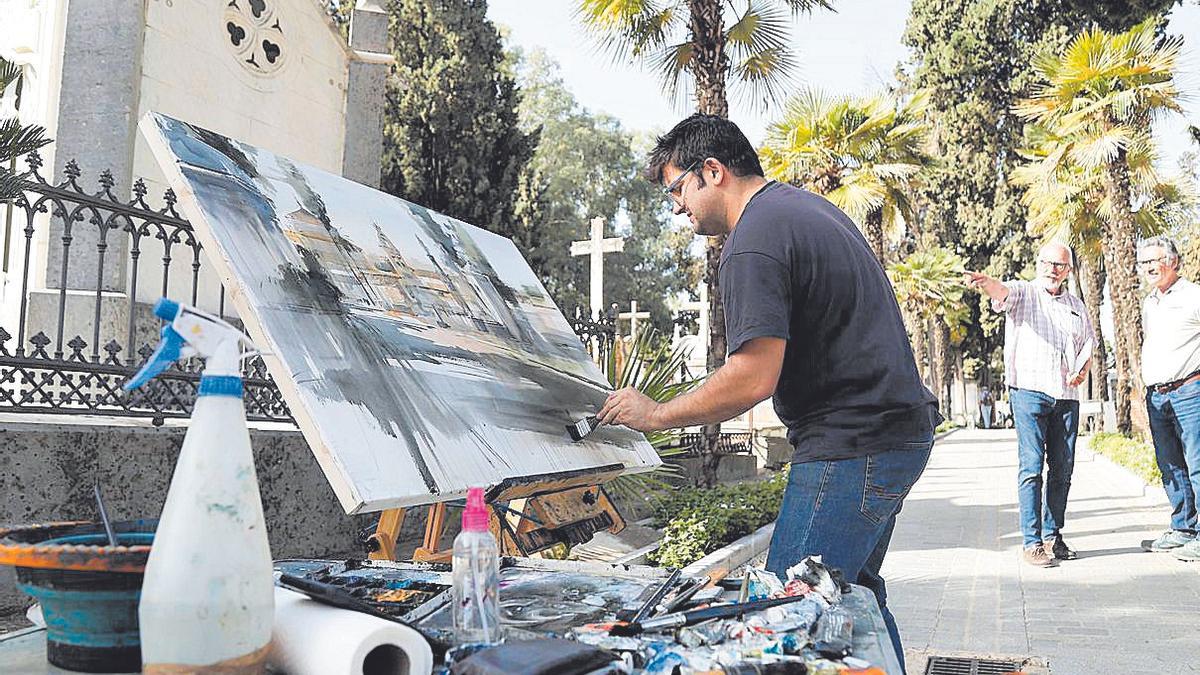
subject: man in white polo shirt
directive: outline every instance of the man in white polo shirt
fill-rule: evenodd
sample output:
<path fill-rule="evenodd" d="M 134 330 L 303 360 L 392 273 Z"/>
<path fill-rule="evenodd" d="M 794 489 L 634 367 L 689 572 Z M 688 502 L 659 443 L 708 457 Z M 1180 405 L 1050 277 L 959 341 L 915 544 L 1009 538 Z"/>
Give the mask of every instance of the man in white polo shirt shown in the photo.
<path fill-rule="evenodd" d="M 1147 387 L 1146 399 L 1155 452 L 1164 488 L 1172 508 L 1170 529 L 1145 546 L 1152 551 L 1173 551 L 1176 557 L 1188 561 L 1200 560 L 1200 542 L 1196 540 L 1198 490 L 1200 486 L 1200 286 L 1179 276 L 1180 259 L 1175 243 L 1164 237 L 1154 237 L 1138 242 L 1137 267 L 1152 290 L 1143 302 L 1142 374 Z"/>
<path fill-rule="evenodd" d="M 1018 499 L 1024 561 L 1038 567 L 1050 567 L 1077 557 L 1061 536 L 1072 475 L 1079 416 L 1078 386 L 1086 376 L 1094 345 L 1094 332 L 1082 300 L 1067 291 L 1065 282 L 1073 266 L 1071 250 L 1060 242 L 1049 242 L 1038 251 L 1036 276 L 1033 282 L 1014 280 L 1003 283 L 982 273 L 968 272 L 965 281 L 991 297 L 993 310 L 1005 312 L 1005 380 L 1008 387 L 1013 420 L 1018 436 Z"/>

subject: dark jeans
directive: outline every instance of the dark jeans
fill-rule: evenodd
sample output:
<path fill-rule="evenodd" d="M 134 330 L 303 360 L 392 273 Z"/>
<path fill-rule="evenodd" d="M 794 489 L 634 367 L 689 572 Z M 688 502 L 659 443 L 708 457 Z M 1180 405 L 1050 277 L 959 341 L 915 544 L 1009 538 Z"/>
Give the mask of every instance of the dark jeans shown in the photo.
<path fill-rule="evenodd" d="M 1079 416 L 1079 402 L 1075 400 L 1059 400 L 1040 392 L 1010 387 L 1010 402 L 1018 440 L 1018 481 L 1019 515 L 1024 547 L 1029 547 L 1060 535 L 1063 525 L 1073 469 Z M 1047 467 L 1043 500 L 1043 462 Z"/>
<path fill-rule="evenodd" d="M 901 642 L 894 618 L 887 607 L 885 582 L 879 574 L 903 500 L 926 466 L 933 442 L 932 437 L 924 440 L 897 444 L 895 450 L 852 459 L 793 464 L 771 544 L 766 569 L 786 579 L 786 569 L 809 555 L 821 555 L 824 563 L 842 571 L 849 580 L 871 589 L 877 598 L 900 664 L 904 661 Z"/>
<path fill-rule="evenodd" d="M 1150 390 L 1147 395 L 1147 406 L 1157 462 L 1162 476 L 1162 482 L 1172 508 L 1171 529 L 1195 533 L 1197 524 L 1196 490 L 1200 485 L 1200 382 L 1192 382 L 1164 395 Z"/>

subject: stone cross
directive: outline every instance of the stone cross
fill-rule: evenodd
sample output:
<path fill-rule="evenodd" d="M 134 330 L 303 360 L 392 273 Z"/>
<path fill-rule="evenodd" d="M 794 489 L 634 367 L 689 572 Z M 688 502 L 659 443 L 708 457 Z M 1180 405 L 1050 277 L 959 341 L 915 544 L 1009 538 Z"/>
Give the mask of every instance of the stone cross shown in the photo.
<path fill-rule="evenodd" d="M 638 319 L 650 319 L 650 313 L 645 311 L 639 312 L 636 300 L 630 300 L 630 311 L 617 314 L 617 319 L 628 319 L 630 322 L 630 338 L 636 341 L 637 335 Z"/>
<path fill-rule="evenodd" d="M 603 289 L 603 254 L 623 251 L 623 238 L 618 237 L 610 238 L 604 238 L 603 233 L 604 219 L 599 217 L 591 219 L 591 230 L 590 239 L 571 242 L 570 252 L 572 256 L 578 256 L 589 255 L 591 276 L 590 285 L 590 305 L 593 321 L 599 320 L 603 305 L 602 293 Z"/>

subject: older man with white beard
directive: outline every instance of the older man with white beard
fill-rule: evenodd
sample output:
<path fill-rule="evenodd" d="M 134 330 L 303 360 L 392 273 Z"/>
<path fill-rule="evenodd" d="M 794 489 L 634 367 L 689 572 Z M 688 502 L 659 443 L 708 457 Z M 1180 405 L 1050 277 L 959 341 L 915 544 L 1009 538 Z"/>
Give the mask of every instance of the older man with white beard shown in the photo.
<path fill-rule="evenodd" d="M 1075 559 L 1076 553 L 1063 541 L 1062 532 L 1073 467 L 1079 414 L 1078 385 L 1086 378 L 1094 345 L 1094 333 L 1083 301 L 1067 292 L 1065 282 L 1073 267 L 1071 250 L 1060 242 L 1046 243 L 1038 252 L 1036 280 L 1029 282 L 1017 280 L 1002 282 L 981 273 L 967 272 L 965 282 L 990 296 L 994 310 L 1005 312 L 1005 376 L 1018 442 L 1019 463 L 1018 480 L 1019 513 L 1023 539 L 1023 559 L 1032 566 L 1052 567 L 1060 560 Z M 1045 482 L 1042 476 L 1044 462 L 1047 468 Z"/>

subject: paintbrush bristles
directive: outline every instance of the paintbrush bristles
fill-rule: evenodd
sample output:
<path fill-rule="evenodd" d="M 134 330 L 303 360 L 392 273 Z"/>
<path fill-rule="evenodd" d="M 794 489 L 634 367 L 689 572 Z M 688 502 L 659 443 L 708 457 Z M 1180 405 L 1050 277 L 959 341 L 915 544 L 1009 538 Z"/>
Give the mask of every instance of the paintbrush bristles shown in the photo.
<path fill-rule="evenodd" d="M 565 425 L 573 441 L 580 441 L 599 426 L 599 422 L 595 416 L 588 416 L 573 423 L 575 424 Z"/>

